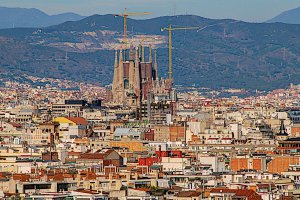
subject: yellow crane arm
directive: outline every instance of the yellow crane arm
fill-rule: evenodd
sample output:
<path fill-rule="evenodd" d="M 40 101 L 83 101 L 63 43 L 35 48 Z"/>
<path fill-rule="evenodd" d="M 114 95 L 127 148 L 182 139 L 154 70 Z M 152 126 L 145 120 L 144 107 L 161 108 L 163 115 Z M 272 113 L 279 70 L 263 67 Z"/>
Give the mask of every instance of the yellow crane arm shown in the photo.
<path fill-rule="evenodd" d="M 123 16 L 127 17 L 130 16 L 134 16 L 149 15 L 153 13 L 149 12 L 139 12 L 141 13 L 135 12 L 137 13 L 128 13 L 114 14 L 114 16 L 118 16 L 125 17 Z"/>
<path fill-rule="evenodd" d="M 114 14 L 114 16 L 119 16 L 124 17 L 124 39 L 123 41 L 125 45 L 125 48 L 127 48 L 127 17 L 130 16 L 135 16 L 148 15 L 153 13 L 149 12 L 127 12 L 127 10 L 125 7 L 124 13 L 118 14 Z"/>
<path fill-rule="evenodd" d="M 131 16 L 145 15 L 149 15 L 153 13 L 150 12 L 131 12 L 127 13 L 124 13 L 124 15 Z"/>
<path fill-rule="evenodd" d="M 165 31 L 166 30 L 170 31 L 171 29 L 171 31 L 176 30 L 190 30 L 199 29 L 199 27 L 185 27 L 171 28 L 167 27 L 169 28 L 162 28 L 161 31 Z"/>

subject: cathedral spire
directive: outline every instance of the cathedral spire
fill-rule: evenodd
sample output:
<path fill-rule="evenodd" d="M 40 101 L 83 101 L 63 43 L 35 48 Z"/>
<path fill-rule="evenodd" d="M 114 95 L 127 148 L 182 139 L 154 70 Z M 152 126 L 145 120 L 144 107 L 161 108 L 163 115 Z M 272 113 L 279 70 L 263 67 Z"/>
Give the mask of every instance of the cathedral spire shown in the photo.
<path fill-rule="evenodd" d="M 142 48 L 141 44 L 139 44 L 138 49 L 138 57 L 141 61 L 142 59 Z"/>
<path fill-rule="evenodd" d="M 142 45 L 142 61 L 144 64 L 145 60 L 145 47 L 143 43 Z"/>
<path fill-rule="evenodd" d="M 120 95 L 120 99 L 119 97 L 120 102 L 123 102 L 124 96 L 123 92 L 124 90 L 124 74 L 123 70 L 124 72 L 123 61 L 123 51 L 121 47 L 120 51 L 119 62 L 119 79 Z"/>
<path fill-rule="evenodd" d="M 129 80 L 129 85 L 130 93 L 133 93 L 134 87 L 134 82 L 135 84 L 134 78 L 135 80 L 134 76 L 135 78 L 135 61 L 132 60 L 135 59 L 134 52 L 132 48 L 133 48 L 131 44 L 130 48 L 130 52 L 129 67 L 128 72 L 129 70 L 128 74 L 129 72 L 128 82 Z"/>
<path fill-rule="evenodd" d="M 118 79 L 119 74 L 118 61 L 118 52 L 119 51 L 115 50 L 115 55 L 114 70 L 113 83 L 112 87 L 112 91 L 115 95 L 116 94 L 119 82 L 119 77 Z M 114 97 L 113 100 L 115 102 L 117 102 L 117 97 Z"/>
<path fill-rule="evenodd" d="M 149 49 L 149 63 L 152 63 L 152 48 L 150 44 Z"/>
<path fill-rule="evenodd" d="M 124 80 L 124 76 L 123 72 L 124 74 L 123 69 L 124 71 L 123 66 L 123 51 L 121 47 L 120 51 L 119 60 L 119 69 L 120 67 L 119 72 L 120 85 L 124 86 L 123 85 L 123 81 L 124 83 L 123 78 Z"/>
<path fill-rule="evenodd" d="M 139 49 L 140 48 L 136 47 L 135 52 L 135 62 L 138 62 L 139 60 Z"/>
<path fill-rule="evenodd" d="M 115 57 L 114 64 L 114 68 L 118 67 L 118 53 L 116 49 L 115 52 Z"/>
<path fill-rule="evenodd" d="M 158 81 L 159 81 L 158 72 L 157 57 L 157 51 L 155 48 L 154 53 L 154 64 L 155 76 L 155 80 Z"/>
<path fill-rule="evenodd" d="M 135 53 L 135 64 L 134 68 L 135 66 L 134 74 L 135 72 L 134 79 L 134 83 L 135 93 L 137 97 L 137 101 L 139 106 L 140 98 L 140 87 L 141 89 L 140 84 L 140 73 L 139 56 L 139 48 L 136 48 Z"/>
<path fill-rule="evenodd" d="M 132 43 L 130 44 L 129 53 L 129 60 L 133 60 L 134 58 L 134 52 Z"/>

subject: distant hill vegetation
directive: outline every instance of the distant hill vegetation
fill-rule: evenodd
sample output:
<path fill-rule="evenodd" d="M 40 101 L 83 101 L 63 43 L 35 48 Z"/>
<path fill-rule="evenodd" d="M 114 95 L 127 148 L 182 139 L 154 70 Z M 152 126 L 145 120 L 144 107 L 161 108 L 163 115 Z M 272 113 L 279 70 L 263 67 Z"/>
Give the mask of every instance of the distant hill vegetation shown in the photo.
<path fill-rule="evenodd" d="M 286 11 L 271 19 L 266 22 L 272 23 L 277 22 L 291 24 L 300 24 L 300 7 L 290 10 Z"/>
<path fill-rule="evenodd" d="M 33 8 L 29 9 L 25 8 L 14 8 L 0 7 L 0 28 L 26 27 L 45 27 L 62 23 L 68 21 L 76 21 L 84 18 L 84 17 L 74 13 L 64 13 L 56 15 L 49 15 L 37 9 Z"/>
<path fill-rule="evenodd" d="M 207 28 L 202 30 L 174 31 L 173 36 L 174 70 L 175 84 L 189 86 L 194 85 L 212 88 L 238 88 L 268 90 L 287 87 L 291 83 L 300 84 L 300 25 L 294 25 L 279 23 L 249 23 L 232 20 L 213 20 L 191 15 L 169 16 L 143 20 L 128 19 L 129 38 L 144 34 L 165 38 L 162 45 L 157 45 L 158 51 L 159 74 L 164 77 L 167 73 L 168 60 L 167 39 L 167 32 L 161 32 L 161 28 L 171 24 L 178 27 L 194 26 Z M 111 15 L 94 15 L 78 21 L 64 23 L 44 28 L 26 28 L 4 29 L 0 30 L 0 64 L 2 71 L 13 72 L 17 75 L 26 73 L 31 75 L 75 80 L 80 81 L 99 83 L 103 85 L 111 83 L 113 74 L 114 52 L 114 47 L 110 45 L 119 43 L 122 37 L 123 25 L 123 18 Z"/>

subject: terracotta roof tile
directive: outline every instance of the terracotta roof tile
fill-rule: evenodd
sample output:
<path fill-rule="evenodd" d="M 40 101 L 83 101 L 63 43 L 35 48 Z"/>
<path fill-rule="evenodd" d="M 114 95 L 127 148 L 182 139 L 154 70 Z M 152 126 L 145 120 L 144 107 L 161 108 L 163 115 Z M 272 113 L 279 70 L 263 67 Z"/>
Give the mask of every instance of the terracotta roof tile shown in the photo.
<path fill-rule="evenodd" d="M 67 119 L 77 124 L 78 125 L 84 125 L 84 126 L 88 125 L 88 123 L 85 118 L 79 117 L 66 117 Z"/>
<path fill-rule="evenodd" d="M 202 193 L 201 192 L 193 191 L 184 191 L 180 192 L 175 196 L 180 197 L 199 197 Z"/>
<path fill-rule="evenodd" d="M 101 153 L 83 153 L 85 154 L 81 154 L 79 157 L 79 159 L 99 159 L 103 160 L 105 158 L 105 154 Z"/>
<path fill-rule="evenodd" d="M 9 122 L 9 124 L 16 128 L 21 128 L 22 126 L 23 125 L 13 122 Z"/>
<path fill-rule="evenodd" d="M 242 189 L 236 189 L 220 188 L 215 188 L 213 189 L 212 189 L 210 193 L 227 193 L 234 194 L 235 197 L 247 197 L 248 199 L 249 200 L 262 200 L 261 196 L 257 194 L 257 193 L 252 190 Z"/>

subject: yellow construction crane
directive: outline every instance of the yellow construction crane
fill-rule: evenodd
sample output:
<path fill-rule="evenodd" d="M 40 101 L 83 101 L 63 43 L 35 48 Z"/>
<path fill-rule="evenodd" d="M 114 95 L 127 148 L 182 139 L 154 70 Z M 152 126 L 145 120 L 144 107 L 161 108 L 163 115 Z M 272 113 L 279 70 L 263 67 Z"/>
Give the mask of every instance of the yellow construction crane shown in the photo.
<path fill-rule="evenodd" d="M 172 31 L 181 30 L 190 30 L 199 29 L 199 27 L 172 27 L 171 23 L 168 27 L 162 28 L 161 27 L 161 31 L 166 31 L 167 29 L 168 33 L 168 41 L 169 45 L 168 43 L 169 53 L 169 68 L 168 73 L 169 79 L 173 80 L 173 74 L 172 69 L 173 71 L 172 67 L 173 69 L 172 62 Z"/>
<path fill-rule="evenodd" d="M 125 7 L 124 13 L 118 14 L 114 14 L 114 16 L 120 16 L 124 18 L 124 41 L 123 41 L 126 47 L 127 43 L 127 17 L 130 16 L 135 16 L 148 15 L 153 13 L 147 12 L 127 12 L 127 10 Z"/>

